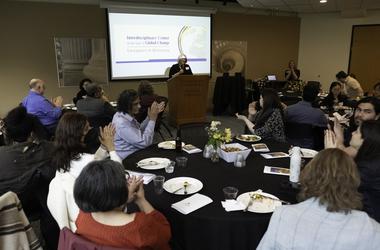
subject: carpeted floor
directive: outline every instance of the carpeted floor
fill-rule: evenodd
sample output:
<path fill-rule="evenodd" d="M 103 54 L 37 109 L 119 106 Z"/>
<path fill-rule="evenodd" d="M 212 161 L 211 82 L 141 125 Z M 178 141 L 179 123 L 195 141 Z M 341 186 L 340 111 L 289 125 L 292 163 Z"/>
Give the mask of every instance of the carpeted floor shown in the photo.
<path fill-rule="evenodd" d="M 231 128 L 232 132 L 234 135 L 243 133 L 244 131 L 245 124 L 243 121 L 239 120 L 233 116 L 214 116 L 210 114 L 208 115 L 207 116 L 207 120 L 208 122 L 215 121 L 220 121 L 221 123 L 221 128 Z M 173 136 L 172 138 L 163 127 L 162 129 L 161 127 L 161 131 L 165 139 L 166 140 L 175 139 L 176 133 L 176 128 L 169 125 L 167 121 L 164 121 L 168 126 Z M 158 133 L 156 133 L 153 141 L 154 143 L 158 143 L 164 140 L 161 137 Z"/>

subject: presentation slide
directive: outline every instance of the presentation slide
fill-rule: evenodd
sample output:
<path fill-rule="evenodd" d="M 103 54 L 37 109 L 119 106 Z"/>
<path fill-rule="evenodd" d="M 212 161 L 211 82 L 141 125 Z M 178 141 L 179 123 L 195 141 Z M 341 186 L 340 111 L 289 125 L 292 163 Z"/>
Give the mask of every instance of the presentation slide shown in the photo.
<path fill-rule="evenodd" d="M 178 56 L 182 54 L 186 55 L 189 64 L 192 70 L 193 74 L 202 74 L 209 75 L 211 62 L 210 54 L 211 46 L 211 20 L 210 16 L 189 16 L 169 15 L 114 13 L 109 10 L 108 14 L 109 26 L 109 34 L 111 70 L 111 80 L 123 79 L 168 78 L 169 70 L 172 65 L 177 63 Z"/>

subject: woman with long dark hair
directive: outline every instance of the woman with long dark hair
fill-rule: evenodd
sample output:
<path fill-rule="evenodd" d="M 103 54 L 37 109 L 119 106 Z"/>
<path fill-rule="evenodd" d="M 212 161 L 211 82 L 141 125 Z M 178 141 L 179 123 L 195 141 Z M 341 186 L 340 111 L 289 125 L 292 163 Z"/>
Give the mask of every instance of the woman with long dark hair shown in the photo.
<path fill-rule="evenodd" d="M 332 82 L 329 89 L 329 93 L 322 101 L 320 105 L 322 106 L 326 106 L 329 109 L 333 109 L 333 107 L 339 105 L 339 103 L 344 104 L 347 98 L 346 96 L 342 94 L 342 87 L 340 82 L 335 82 Z"/>
<path fill-rule="evenodd" d="M 85 136 L 90 129 L 86 116 L 74 112 L 70 112 L 63 115 L 57 126 L 54 143 L 55 146 L 52 157 L 52 166 L 57 169 L 56 174 L 49 187 L 48 202 L 48 206 L 51 213 L 56 220 L 61 229 L 65 226 L 75 231 L 75 226 L 74 222 L 79 211 L 77 206 L 73 198 L 73 185 L 75 180 L 79 175 L 83 168 L 89 163 L 95 160 L 101 160 L 110 157 L 113 161 L 122 162 L 116 153 L 113 141 L 115 133 L 115 129 L 111 124 L 100 129 L 100 139 L 101 145 L 95 154 L 91 154 L 85 153 L 85 149 L 84 140 Z"/>
<path fill-rule="evenodd" d="M 249 116 L 247 117 L 243 115 L 236 114 L 237 118 L 244 121 L 251 133 L 259 136 L 265 139 L 274 139 L 278 141 L 285 141 L 284 125 L 283 118 L 283 108 L 279 97 L 276 91 L 272 89 L 264 89 L 261 94 L 259 104 L 262 109 L 258 112 L 258 103 L 254 102 L 250 103 L 248 109 Z"/>
<path fill-rule="evenodd" d="M 332 131 L 326 131 L 325 142 L 325 147 L 337 147 L 342 149 L 355 159 L 361 178 L 361 183 L 359 190 L 363 195 L 363 208 L 368 214 L 379 222 L 380 222 L 380 122 L 375 120 L 368 121 L 363 121 L 356 131 L 353 131 L 349 147 L 344 147 L 341 142 Z M 337 134 L 339 130 L 335 128 Z"/>
<path fill-rule="evenodd" d="M 360 177 L 354 161 L 340 149 L 330 148 L 319 152 L 305 167 L 300 174 L 301 189 L 299 196 L 300 204 L 277 207 L 271 218 L 269 226 L 257 249 L 261 250 L 282 249 L 315 249 L 319 250 L 330 249 L 360 249 L 373 250 L 378 249 L 380 242 L 380 225 L 359 209 L 362 207 L 361 196 L 357 189 L 360 183 Z"/>

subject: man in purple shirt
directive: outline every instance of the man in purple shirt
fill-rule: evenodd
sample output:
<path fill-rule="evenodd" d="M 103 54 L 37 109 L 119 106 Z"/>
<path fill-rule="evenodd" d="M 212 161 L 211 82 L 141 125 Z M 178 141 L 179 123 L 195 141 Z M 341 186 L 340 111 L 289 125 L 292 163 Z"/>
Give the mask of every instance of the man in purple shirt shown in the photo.
<path fill-rule="evenodd" d="M 40 79 L 32 79 L 29 84 L 30 90 L 27 96 L 23 99 L 22 104 L 27 110 L 28 113 L 36 116 L 45 127 L 52 133 L 54 131 L 62 112 L 62 106 L 63 98 L 60 96 L 53 98 L 52 102 L 43 96 L 44 95 L 45 87 L 44 81 Z"/>

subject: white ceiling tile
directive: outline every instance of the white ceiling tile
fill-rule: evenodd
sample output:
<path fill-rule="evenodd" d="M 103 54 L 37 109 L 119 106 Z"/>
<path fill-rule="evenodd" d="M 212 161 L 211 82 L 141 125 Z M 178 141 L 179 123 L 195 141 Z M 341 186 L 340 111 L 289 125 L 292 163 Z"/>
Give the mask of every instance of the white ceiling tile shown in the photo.
<path fill-rule="evenodd" d="M 340 10 L 351 9 L 360 9 L 362 4 L 362 0 L 338 0 L 338 6 Z"/>
<path fill-rule="evenodd" d="M 369 10 L 372 9 L 380 9 L 380 1 L 378 0 L 363 0 L 363 3 L 362 8 L 365 8 Z"/>
<path fill-rule="evenodd" d="M 256 2 L 260 2 L 262 5 L 270 7 L 273 6 L 283 6 L 284 4 L 285 3 L 281 0 L 259 0 Z"/>
<path fill-rule="evenodd" d="M 307 0 L 284 0 L 282 1 L 289 5 L 308 5 L 309 3 L 309 1 Z"/>
<path fill-rule="evenodd" d="M 292 8 L 294 11 L 299 12 L 305 13 L 306 12 L 313 12 L 314 10 L 311 5 L 293 5 Z"/>

